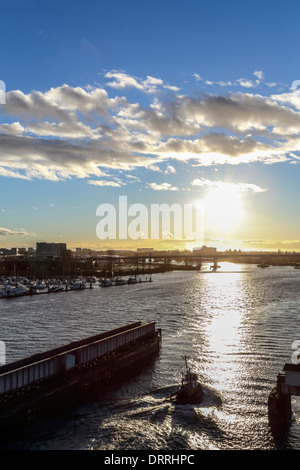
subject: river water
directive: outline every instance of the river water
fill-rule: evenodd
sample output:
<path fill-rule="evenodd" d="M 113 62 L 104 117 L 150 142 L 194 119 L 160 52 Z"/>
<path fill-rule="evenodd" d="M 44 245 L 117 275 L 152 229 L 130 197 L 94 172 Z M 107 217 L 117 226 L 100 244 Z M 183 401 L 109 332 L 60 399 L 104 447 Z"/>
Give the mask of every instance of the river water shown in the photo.
<path fill-rule="evenodd" d="M 29 427 L 23 435 L 10 445 L 13 449 L 108 450 L 271 450 L 281 448 L 300 450 L 300 398 L 292 397 L 293 421 L 284 442 L 275 442 L 268 425 L 267 406 L 268 396 L 286 362 L 291 362 L 292 343 L 300 338 L 300 271 L 289 267 L 270 267 L 262 270 L 255 266 L 222 263 L 218 273 L 206 271 L 171 272 L 152 276 L 152 283 L 103 288 L 96 286 L 90 289 L 46 295 L 0 300 L 0 339 L 6 343 L 6 358 L 8 362 L 138 320 L 145 322 L 155 321 L 162 330 L 162 348 L 160 354 L 149 367 L 111 391 L 73 409 L 65 416 Z M 203 403 L 196 405 L 174 405 L 165 401 L 165 397 L 175 391 L 180 382 L 184 355 L 189 356 L 191 366 L 197 372 L 205 391 Z"/>

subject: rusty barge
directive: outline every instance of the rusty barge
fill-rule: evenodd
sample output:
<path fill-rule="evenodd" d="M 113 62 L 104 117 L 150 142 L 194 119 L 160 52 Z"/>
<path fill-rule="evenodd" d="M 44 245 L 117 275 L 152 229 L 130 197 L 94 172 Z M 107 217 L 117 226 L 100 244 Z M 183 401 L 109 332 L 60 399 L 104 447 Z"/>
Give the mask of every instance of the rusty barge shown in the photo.
<path fill-rule="evenodd" d="M 130 324 L 71 343 L 4 365 L 0 367 L 0 429 L 14 429 L 18 426 L 40 418 L 54 414 L 69 407 L 72 403 L 76 404 L 95 388 L 99 390 L 104 389 L 117 378 L 119 382 L 144 366 L 158 354 L 161 346 L 161 330 L 156 328 L 155 321 L 143 325 L 138 321 Z"/>

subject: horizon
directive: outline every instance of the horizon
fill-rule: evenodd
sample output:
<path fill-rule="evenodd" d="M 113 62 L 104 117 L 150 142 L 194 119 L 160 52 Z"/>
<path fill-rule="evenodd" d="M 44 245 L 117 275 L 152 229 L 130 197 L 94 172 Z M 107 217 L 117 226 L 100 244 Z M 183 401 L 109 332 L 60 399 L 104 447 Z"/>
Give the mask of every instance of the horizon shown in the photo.
<path fill-rule="evenodd" d="M 109 246 L 105 246 L 99 249 L 88 246 L 75 246 L 69 247 L 68 243 L 62 242 L 51 242 L 38 241 L 37 243 L 61 244 L 65 244 L 67 250 L 76 253 L 76 249 L 84 250 L 88 250 L 92 252 L 102 252 L 113 251 L 118 252 L 125 251 L 123 252 L 129 251 L 136 252 L 141 249 L 140 253 L 148 253 L 160 251 L 163 252 L 168 251 L 191 252 L 203 249 L 203 248 L 212 249 L 216 249 L 216 253 L 229 252 L 236 253 L 234 252 L 249 253 L 259 253 L 282 254 L 300 254 L 300 251 L 290 250 L 286 250 L 284 251 L 280 249 L 270 250 L 258 250 L 244 249 L 244 250 L 233 248 L 228 248 L 220 250 L 219 251 L 217 247 L 204 245 L 198 247 L 188 248 L 178 249 L 180 248 L 166 249 L 159 248 L 157 249 L 152 247 L 150 248 L 142 248 L 140 247 L 124 249 L 125 248 L 115 248 L 113 249 Z M 11 250 L 21 250 L 26 249 L 26 254 L 30 248 L 36 251 L 36 247 L 30 246 L 27 247 L 23 246 L 13 246 L 5 247 L 1 246 L 0 249 Z"/>
<path fill-rule="evenodd" d="M 295 1 L 289 2 L 290 8 L 275 0 L 271 8 L 256 1 L 241 5 L 234 2 L 212 2 L 153 1 L 150 6 L 134 0 L 125 3 L 119 0 L 110 5 L 90 0 L 86 9 L 75 3 L 69 10 L 67 3 L 53 2 L 44 6 L 34 0 L 14 0 L 1 8 L 3 18 L 14 17 L 15 30 L 5 21 L 0 32 L 0 39 L 5 46 L 2 51 L 0 73 L 0 245 L 4 247 L 34 247 L 37 241 L 68 240 L 68 245 L 74 248 L 84 246 L 95 250 L 152 246 L 157 249 L 187 249 L 197 246 L 197 240 L 176 236 L 176 223 L 168 230 L 169 238 L 150 239 L 141 227 L 144 222 L 135 211 L 134 230 L 141 233 L 140 239 L 121 238 L 99 240 L 97 208 L 105 204 L 117 208 L 119 198 L 126 195 L 129 207 L 160 205 L 202 205 L 205 213 L 202 228 L 203 245 L 242 251 L 300 251 L 300 225 L 297 202 L 300 198 L 298 171 L 300 159 L 300 73 L 295 60 L 300 45 L 297 21 L 300 5 Z"/>

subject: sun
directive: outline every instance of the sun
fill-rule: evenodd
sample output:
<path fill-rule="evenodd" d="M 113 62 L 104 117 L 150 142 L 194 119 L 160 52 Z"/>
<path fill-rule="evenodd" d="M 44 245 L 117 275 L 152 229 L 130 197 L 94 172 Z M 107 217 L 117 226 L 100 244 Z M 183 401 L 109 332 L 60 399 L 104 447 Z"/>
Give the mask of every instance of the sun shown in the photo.
<path fill-rule="evenodd" d="M 241 224 L 243 216 L 243 209 L 241 193 L 235 189 L 230 187 L 219 188 L 211 189 L 209 193 L 205 198 L 203 202 L 206 229 L 209 229 L 220 235 L 232 233 Z"/>

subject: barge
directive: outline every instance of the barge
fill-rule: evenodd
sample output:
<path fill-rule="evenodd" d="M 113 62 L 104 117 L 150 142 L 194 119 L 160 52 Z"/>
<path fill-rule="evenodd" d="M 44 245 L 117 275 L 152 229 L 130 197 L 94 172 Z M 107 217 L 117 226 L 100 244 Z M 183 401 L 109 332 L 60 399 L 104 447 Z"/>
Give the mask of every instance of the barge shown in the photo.
<path fill-rule="evenodd" d="M 0 371 L 0 429 L 14 429 L 18 426 L 46 416 L 50 416 L 66 409 L 84 399 L 90 391 L 104 389 L 117 379 L 119 382 L 127 378 L 133 372 L 137 372 L 139 364 L 141 368 L 158 354 L 161 346 L 161 330 L 156 328 L 155 321 L 143 325 L 138 321 L 130 324 L 74 342 L 1 366 Z"/>

